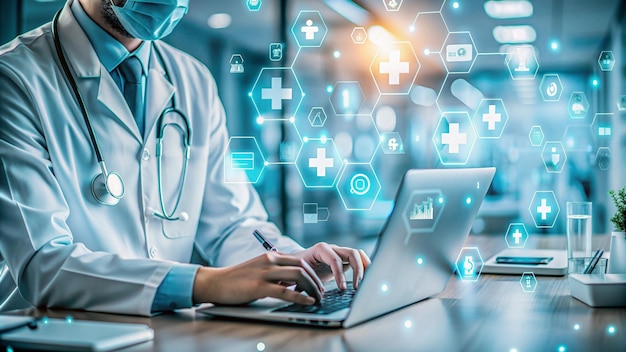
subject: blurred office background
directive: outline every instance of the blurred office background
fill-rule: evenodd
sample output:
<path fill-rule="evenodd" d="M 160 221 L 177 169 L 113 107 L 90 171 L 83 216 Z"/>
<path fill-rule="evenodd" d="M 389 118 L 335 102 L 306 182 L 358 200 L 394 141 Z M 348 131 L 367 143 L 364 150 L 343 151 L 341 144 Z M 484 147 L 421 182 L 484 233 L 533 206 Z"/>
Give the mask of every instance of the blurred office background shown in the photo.
<path fill-rule="evenodd" d="M 496 177 L 473 228 L 473 232 L 504 235 L 510 222 L 524 222 L 531 234 L 561 234 L 565 232 L 565 205 L 566 201 L 591 200 L 594 208 L 594 233 L 609 232 L 612 228 L 608 219 L 614 210 L 607 195 L 608 190 L 626 185 L 624 156 L 626 147 L 624 112 L 626 101 L 619 101 L 624 94 L 626 19 L 624 2 L 617 0 L 476 1 L 410 0 L 387 2 L 400 7 L 399 11 L 387 11 L 384 0 L 262 0 L 257 11 L 250 11 L 247 0 L 225 1 L 191 0 L 189 13 L 166 41 L 196 57 L 207 65 L 215 76 L 228 117 L 229 128 L 232 136 L 255 136 L 268 163 L 256 185 L 272 218 L 286 233 L 307 244 L 323 239 L 345 243 L 348 239 L 377 235 L 393 205 L 393 199 L 403 173 L 410 168 L 443 168 L 433 142 L 433 136 L 442 110 L 463 108 L 473 117 L 474 112 L 449 93 L 453 81 L 463 79 L 478 89 L 485 98 L 502 100 L 509 114 L 501 137 L 496 139 L 477 139 L 466 166 L 497 166 Z M 347 210 L 335 188 L 317 189 L 306 188 L 298 171 L 292 162 L 304 136 L 311 138 L 328 137 L 333 139 L 343 158 L 351 162 L 370 163 L 380 179 L 381 191 L 370 210 Z M 262 68 L 292 66 L 305 95 L 293 122 L 258 123 L 256 111 L 249 94 Z M 379 47 L 387 41 L 410 41 L 422 66 L 410 94 L 403 96 L 380 96 L 369 68 Z M 0 18 L 0 41 L 4 43 L 18 34 L 47 22 L 63 4 L 63 0 L 4 0 Z M 478 55 L 469 73 L 448 75 L 441 56 L 426 53 L 442 51 L 448 32 L 470 32 Z M 329 30 L 320 48 L 300 48 L 290 29 L 302 10 L 318 11 Z M 358 81 L 365 97 L 360 116 L 337 116 L 329 100 L 332 89 L 338 81 Z M 553 190 L 562 211 L 552 229 L 536 229 L 529 208 L 534 191 Z M 540 67 L 534 80 L 513 80 L 505 61 L 514 45 L 532 44 Z M 548 173 L 541 155 L 545 141 L 561 141 L 568 159 L 560 173 Z M 544 74 L 558 74 L 563 87 L 559 102 L 545 102 L 539 88 Z M 379 146 L 379 133 L 398 132 L 404 143 L 404 154 L 385 154 Z M 572 119 L 567 111 L 572 92 L 583 92 L 590 103 L 584 119 Z M 328 119 L 323 127 L 313 127 L 307 117 L 312 107 L 323 107 Z M 603 122 L 611 128 L 611 137 L 599 138 L 595 113 L 611 113 Z M 603 71 L 599 62 L 602 51 L 612 51 L 615 64 L 611 71 Z M 317 221 L 305 221 L 304 203 L 317 203 L 319 215 Z M 269 45 L 276 42 L 284 44 L 281 61 L 270 61 Z M 540 146 L 531 145 L 531 126 L 541 126 L 544 138 Z M 243 58 L 244 73 L 231 73 L 231 58 L 236 53 Z M 364 44 L 355 44 L 352 35 L 355 27 L 363 27 L 369 36 Z M 433 91 L 439 95 L 438 105 L 434 102 Z"/>

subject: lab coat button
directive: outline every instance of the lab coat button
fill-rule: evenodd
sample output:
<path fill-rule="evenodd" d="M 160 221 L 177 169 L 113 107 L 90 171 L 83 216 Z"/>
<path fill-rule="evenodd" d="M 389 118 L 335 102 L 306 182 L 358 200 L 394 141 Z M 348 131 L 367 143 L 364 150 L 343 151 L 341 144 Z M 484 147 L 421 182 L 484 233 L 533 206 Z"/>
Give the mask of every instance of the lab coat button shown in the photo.
<path fill-rule="evenodd" d="M 157 248 L 153 246 L 154 247 L 150 247 L 149 252 L 150 259 L 151 258 L 155 258 L 158 253 L 158 249 Z"/>
<path fill-rule="evenodd" d="M 150 156 L 150 151 L 146 148 L 145 150 L 144 148 L 142 155 L 142 159 L 145 161 L 149 160 Z"/>

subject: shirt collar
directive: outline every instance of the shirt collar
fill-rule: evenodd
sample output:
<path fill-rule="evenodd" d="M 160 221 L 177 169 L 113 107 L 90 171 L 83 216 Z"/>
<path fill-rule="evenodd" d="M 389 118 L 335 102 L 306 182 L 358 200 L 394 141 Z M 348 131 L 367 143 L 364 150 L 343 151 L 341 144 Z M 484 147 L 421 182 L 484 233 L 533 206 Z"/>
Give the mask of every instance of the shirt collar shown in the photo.
<path fill-rule="evenodd" d="M 112 72 L 118 65 L 131 55 L 135 55 L 140 60 L 145 74 L 148 72 L 150 58 L 151 48 L 150 42 L 143 41 L 139 47 L 131 54 L 122 44 L 103 29 L 90 18 L 77 0 L 74 0 L 71 6 L 71 11 L 88 38 L 101 62 L 108 72 Z"/>

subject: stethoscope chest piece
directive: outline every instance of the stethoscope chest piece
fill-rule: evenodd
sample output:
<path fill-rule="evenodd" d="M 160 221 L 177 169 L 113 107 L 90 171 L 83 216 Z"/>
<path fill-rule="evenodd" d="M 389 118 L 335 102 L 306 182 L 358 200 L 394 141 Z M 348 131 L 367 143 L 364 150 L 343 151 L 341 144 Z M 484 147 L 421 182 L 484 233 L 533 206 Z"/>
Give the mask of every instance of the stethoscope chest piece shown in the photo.
<path fill-rule="evenodd" d="M 124 183 L 120 175 L 114 172 L 110 172 L 105 175 L 103 172 L 94 177 L 91 183 L 91 190 L 93 195 L 98 202 L 104 205 L 116 205 L 124 195 L 125 190 Z"/>

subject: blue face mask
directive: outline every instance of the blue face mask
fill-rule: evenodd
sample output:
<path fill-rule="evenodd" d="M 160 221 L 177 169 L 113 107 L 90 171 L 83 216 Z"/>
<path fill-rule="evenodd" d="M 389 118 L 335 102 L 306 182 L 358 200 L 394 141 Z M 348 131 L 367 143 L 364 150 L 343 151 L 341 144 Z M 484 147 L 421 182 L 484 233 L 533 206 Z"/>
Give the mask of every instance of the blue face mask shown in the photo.
<path fill-rule="evenodd" d="M 134 37 L 143 40 L 157 40 L 169 35 L 178 23 L 187 12 L 188 8 L 189 0 L 127 0 L 123 7 L 117 6 L 112 3 L 112 8 L 124 29 Z"/>

